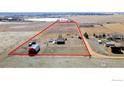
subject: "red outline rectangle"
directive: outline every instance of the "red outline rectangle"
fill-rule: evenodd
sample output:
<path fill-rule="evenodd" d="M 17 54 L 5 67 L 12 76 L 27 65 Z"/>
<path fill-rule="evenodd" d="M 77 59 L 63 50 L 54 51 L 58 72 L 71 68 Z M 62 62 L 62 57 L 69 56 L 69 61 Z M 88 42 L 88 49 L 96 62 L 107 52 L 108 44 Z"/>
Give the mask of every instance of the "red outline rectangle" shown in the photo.
<path fill-rule="evenodd" d="M 79 26 L 77 22 L 76 21 L 66 22 L 56 22 L 58 21 L 55 22 L 51 24 L 43 30 L 38 33 L 26 41 L 20 45 L 16 47 L 16 48 L 11 51 L 10 51 L 8 55 L 13 56 L 30 56 L 27 54 L 16 54 L 12 53 L 14 52 L 19 48 L 34 38 L 40 34 L 48 29 L 52 26 L 57 23 L 72 23 L 76 24 L 77 28 L 77 30 L 81 36 L 82 37 L 82 41 L 84 44 L 88 52 L 88 54 L 37 54 L 34 56 L 91 56 L 91 55 L 85 41 Z"/>

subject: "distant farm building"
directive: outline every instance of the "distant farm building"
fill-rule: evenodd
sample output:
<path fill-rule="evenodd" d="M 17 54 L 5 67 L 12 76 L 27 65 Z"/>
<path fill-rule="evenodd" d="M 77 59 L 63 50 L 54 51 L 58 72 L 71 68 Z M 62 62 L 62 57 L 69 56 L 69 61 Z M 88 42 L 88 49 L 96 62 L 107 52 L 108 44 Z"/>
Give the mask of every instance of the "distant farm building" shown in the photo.
<path fill-rule="evenodd" d="M 117 41 L 123 41 L 124 40 L 124 36 L 121 34 L 115 34 L 105 37 L 110 40 Z"/>
<path fill-rule="evenodd" d="M 112 40 L 118 41 L 118 40 L 122 41 L 120 40 L 124 40 L 124 36 L 120 34 L 116 34 L 112 35 Z"/>
<path fill-rule="evenodd" d="M 94 25 L 89 23 L 82 23 L 81 22 L 80 27 L 94 27 Z"/>
<path fill-rule="evenodd" d="M 72 20 L 71 19 L 63 18 L 58 18 L 58 20 L 56 21 L 61 22 L 72 22 Z"/>
<path fill-rule="evenodd" d="M 115 46 L 115 42 L 111 41 L 109 41 L 105 43 L 105 46 L 108 47 L 114 47 Z"/>

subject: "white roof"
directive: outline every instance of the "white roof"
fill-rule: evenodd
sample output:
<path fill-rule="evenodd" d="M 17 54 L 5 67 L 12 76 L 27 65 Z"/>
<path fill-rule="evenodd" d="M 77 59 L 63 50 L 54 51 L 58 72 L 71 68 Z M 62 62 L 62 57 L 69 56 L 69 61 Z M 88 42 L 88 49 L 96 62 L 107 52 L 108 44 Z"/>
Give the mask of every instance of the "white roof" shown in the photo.
<path fill-rule="evenodd" d="M 69 19 L 61 18 L 27 18 L 23 20 L 28 21 L 43 21 L 50 22 L 54 22 L 58 20 L 63 21 L 67 21 Z"/>

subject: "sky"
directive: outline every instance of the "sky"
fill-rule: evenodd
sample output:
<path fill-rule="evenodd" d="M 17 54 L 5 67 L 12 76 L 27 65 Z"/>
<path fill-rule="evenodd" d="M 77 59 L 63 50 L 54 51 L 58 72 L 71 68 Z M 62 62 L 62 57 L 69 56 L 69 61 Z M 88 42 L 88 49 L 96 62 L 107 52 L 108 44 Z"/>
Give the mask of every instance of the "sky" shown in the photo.
<path fill-rule="evenodd" d="M 124 0 L 0 0 L 0 12 L 123 12 L 124 10 Z"/>

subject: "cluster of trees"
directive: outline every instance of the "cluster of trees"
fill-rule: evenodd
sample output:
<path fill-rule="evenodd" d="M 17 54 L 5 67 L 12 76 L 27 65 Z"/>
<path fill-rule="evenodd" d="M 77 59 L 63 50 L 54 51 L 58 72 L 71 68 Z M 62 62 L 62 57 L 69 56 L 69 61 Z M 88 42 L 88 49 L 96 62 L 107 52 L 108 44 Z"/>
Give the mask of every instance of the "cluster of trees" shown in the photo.
<path fill-rule="evenodd" d="M 85 31 L 84 36 L 87 40 L 88 38 L 89 40 L 89 36 L 87 32 L 86 33 Z"/>

